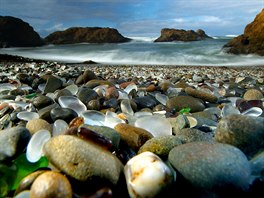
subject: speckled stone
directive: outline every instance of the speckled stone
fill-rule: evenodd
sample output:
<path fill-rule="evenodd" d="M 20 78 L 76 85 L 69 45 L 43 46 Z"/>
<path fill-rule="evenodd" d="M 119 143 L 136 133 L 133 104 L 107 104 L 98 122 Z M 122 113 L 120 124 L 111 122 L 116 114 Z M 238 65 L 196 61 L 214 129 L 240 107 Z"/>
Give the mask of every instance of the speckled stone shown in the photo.
<path fill-rule="evenodd" d="M 48 131 L 52 132 L 52 125 L 47 122 L 46 120 L 40 119 L 35 119 L 28 121 L 26 125 L 26 127 L 29 131 L 31 135 L 32 135 L 39 130 L 44 129 L 48 130 Z"/>
<path fill-rule="evenodd" d="M 120 134 L 122 140 L 127 143 L 127 145 L 131 147 L 133 150 L 137 151 L 145 142 L 153 137 L 153 135 L 147 131 L 141 128 L 135 127 L 128 124 L 127 124 L 119 123 L 121 124 L 117 124 L 114 129 Z"/>
<path fill-rule="evenodd" d="M 169 136 L 155 137 L 151 139 L 150 139 L 143 144 L 143 146 L 141 146 L 138 152 L 138 154 L 147 151 L 151 152 L 161 157 L 165 157 L 169 155 L 170 150 L 176 146 L 181 145 L 182 143 L 182 141 L 178 138 L 176 136 L 170 135 Z"/>
<path fill-rule="evenodd" d="M 239 115 L 231 115 L 221 119 L 217 126 L 216 132 L 215 135 L 215 140 L 218 142 L 229 144 L 235 146 L 243 151 L 248 157 L 252 156 L 259 151 L 259 149 L 263 148 L 264 146 L 264 118 L 260 117 L 256 117 Z"/>
<path fill-rule="evenodd" d="M 81 139 L 75 136 L 69 135 L 60 135 L 52 138 L 44 145 L 44 153 L 48 160 L 53 164 L 60 170 L 64 172 L 74 178 L 81 181 L 85 181 L 94 177 L 98 177 L 106 179 L 115 184 L 118 182 L 120 175 L 123 170 L 123 166 L 119 159 L 110 152 L 101 147 L 96 144 Z"/>
<path fill-rule="evenodd" d="M 263 95 L 259 90 L 255 89 L 248 89 L 245 93 L 243 97 L 245 100 L 261 100 L 263 97 Z"/>
<path fill-rule="evenodd" d="M 192 128 L 185 128 L 178 131 L 177 132 L 175 136 L 184 143 L 195 142 L 202 141 L 213 142 L 213 133 L 206 133 L 198 129 Z"/>
<path fill-rule="evenodd" d="M 218 194 L 223 194 L 236 191 L 247 191 L 249 187 L 250 179 L 250 175 L 251 171 L 249 163 L 245 155 L 240 150 L 233 146 L 226 144 L 217 143 L 199 142 L 194 142 L 180 145 L 172 149 L 169 154 L 169 160 L 173 167 L 182 174 L 184 178 L 190 182 L 194 187 L 196 187 L 202 191 L 212 191 Z"/>
<path fill-rule="evenodd" d="M 47 171 L 36 178 L 36 179 L 33 183 L 30 190 L 30 198 L 46 198 L 55 197 L 72 198 L 72 194 L 73 194 L 70 182 L 68 180 L 65 176 L 60 173 L 52 171 Z"/>
<path fill-rule="evenodd" d="M 191 110 L 191 112 L 197 112 L 202 111 L 206 108 L 205 107 L 203 103 L 200 99 L 195 98 L 191 96 L 177 96 L 172 98 L 171 98 L 167 101 L 166 105 L 170 110 L 175 109 L 177 111 L 179 111 L 184 108 L 188 108 L 188 106 Z"/>

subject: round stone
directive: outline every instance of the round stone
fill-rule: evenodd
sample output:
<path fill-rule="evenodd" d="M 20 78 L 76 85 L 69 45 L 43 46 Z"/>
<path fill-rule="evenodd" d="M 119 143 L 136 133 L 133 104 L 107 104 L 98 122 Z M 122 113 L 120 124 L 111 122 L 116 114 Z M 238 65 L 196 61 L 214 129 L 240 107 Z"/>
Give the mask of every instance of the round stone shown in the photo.
<path fill-rule="evenodd" d="M 263 138 L 264 136 L 264 118 L 260 117 L 256 117 L 239 115 L 232 115 L 221 119 L 217 126 L 217 127 L 215 135 L 215 140 L 218 142 L 229 144 L 235 146 L 241 150 L 248 156 L 252 156 L 259 151 L 259 149 L 263 148 L 264 144 Z"/>
<path fill-rule="evenodd" d="M 72 194 L 73 194 L 70 182 L 68 180 L 65 176 L 60 173 L 51 171 L 47 171 L 36 178 L 31 187 L 30 193 L 30 197 L 33 198 L 46 198 L 55 197 L 72 198 Z"/>
<path fill-rule="evenodd" d="M 261 100 L 263 98 L 263 94 L 261 93 L 262 92 L 256 89 L 250 89 L 246 91 L 243 97 L 245 100 Z"/>
<path fill-rule="evenodd" d="M 42 119 L 34 119 L 29 121 L 28 121 L 26 125 L 26 127 L 29 131 L 31 134 L 32 135 L 38 131 L 42 129 L 49 130 L 47 131 L 52 132 L 52 128 L 51 124 L 50 124 L 46 121 Z"/>
<path fill-rule="evenodd" d="M 179 111 L 184 108 L 189 108 L 191 109 L 190 112 L 197 112 L 202 111 L 206 108 L 205 107 L 203 103 L 200 99 L 195 98 L 191 96 L 178 96 L 171 98 L 167 101 L 166 106 L 171 110 L 176 109 L 174 110 Z"/>
<path fill-rule="evenodd" d="M 41 95 L 33 99 L 33 102 L 32 102 L 34 106 L 38 109 L 41 109 L 52 104 L 53 102 L 53 100 L 51 98 L 44 95 Z"/>
<path fill-rule="evenodd" d="M 143 146 L 141 146 L 138 152 L 138 153 L 142 153 L 148 151 L 153 153 L 161 157 L 167 157 L 171 149 L 175 148 L 174 147 L 179 145 L 183 143 L 175 136 L 171 135 L 168 136 L 156 137 L 150 139 L 143 144 Z"/>
<path fill-rule="evenodd" d="M 250 177 L 251 171 L 249 163 L 245 155 L 240 150 L 233 146 L 226 144 L 217 143 L 199 142 L 193 142 L 181 145 L 180 145 L 172 149 L 169 154 L 169 161 L 175 169 L 181 173 L 181 175 L 195 187 L 202 191 L 208 192 L 212 192 L 217 194 L 226 195 L 225 193 L 247 191 L 249 187 L 250 181 Z"/>
<path fill-rule="evenodd" d="M 78 137 L 70 135 L 61 135 L 51 138 L 44 146 L 44 154 L 53 165 L 68 175 L 76 179 L 81 181 L 85 181 L 94 177 L 104 178 L 114 184 L 118 182 L 120 175 L 123 170 L 123 166 L 119 159 L 110 152 L 96 144 L 92 142 L 81 139 Z"/>
<path fill-rule="evenodd" d="M 217 97 L 214 95 L 200 90 L 194 89 L 190 87 L 187 87 L 185 90 L 185 91 L 187 94 L 196 98 L 202 99 L 203 101 L 207 101 L 212 103 L 216 103 L 217 101 Z"/>
<path fill-rule="evenodd" d="M 57 107 L 59 108 L 54 108 L 50 111 L 50 115 L 53 121 L 59 120 L 60 119 L 66 121 L 68 123 L 72 120 L 78 116 L 78 114 L 73 110 L 69 108 L 65 108 Z"/>

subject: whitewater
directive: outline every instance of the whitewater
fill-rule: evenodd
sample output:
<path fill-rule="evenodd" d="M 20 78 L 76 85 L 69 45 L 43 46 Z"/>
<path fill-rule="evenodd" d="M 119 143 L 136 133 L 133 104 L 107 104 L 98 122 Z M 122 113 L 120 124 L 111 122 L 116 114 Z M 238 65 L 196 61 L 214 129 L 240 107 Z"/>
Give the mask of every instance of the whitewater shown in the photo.
<path fill-rule="evenodd" d="M 156 39 L 152 37 L 131 37 L 133 40 L 127 43 L 109 44 L 93 44 L 85 43 L 61 45 L 48 45 L 40 47 L 6 48 L 0 49 L 0 53 L 3 54 L 17 55 L 30 58 L 69 63 L 79 63 L 90 60 L 95 62 L 104 64 L 131 65 L 186 65 L 209 66 L 239 66 L 264 65 L 264 57 L 253 55 L 240 55 L 226 54 L 222 47 L 232 38 L 229 36 L 225 36 L 221 37 L 212 37 L 215 39 L 211 39 L 189 42 L 170 42 L 158 43 L 152 42 Z"/>

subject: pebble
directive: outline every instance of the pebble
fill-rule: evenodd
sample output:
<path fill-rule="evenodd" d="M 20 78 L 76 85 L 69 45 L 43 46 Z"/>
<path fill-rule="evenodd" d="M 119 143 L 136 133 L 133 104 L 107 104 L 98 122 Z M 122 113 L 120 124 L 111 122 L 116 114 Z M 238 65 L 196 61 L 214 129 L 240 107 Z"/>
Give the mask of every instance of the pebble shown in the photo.
<path fill-rule="evenodd" d="M 250 188 L 249 192 L 244 193 L 242 177 L 248 174 L 248 162 L 242 160 L 241 154 L 236 153 L 237 158 L 229 152 L 222 152 L 210 148 L 201 150 L 211 157 L 210 151 L 217 156 L 213 164 L 206 158 L 200 157 L 199 161 L 191 168 L 194 173 L 189 178 L 200 176 L 204 177 L 199 181 L 207 181 L 209 185 L 196 187 L 192 182 L 186 182 L 186 178 L 181 175 L 170 183 L 167 189 L 159 191 L 160 187 L 151 187 L 149 195 L 157 197 L 175 197 L 182 193 L 187 197 L 214 197 L 243 196 L 253 197 L 258 192 L 262 192 L 263 187 L 262 164 L 262 154 L 263 146 L 260 142 L 263 136 L 261 132 L 250 134 L 258 128 L 263 128 L 262 124 L 256 124 L 256 120 L 263 119 L 263 86 L 259 83 L 264 76 L 263 67 L 202 67 L 198 67 L 138 66 L 124 66 L 90 65 L 88 69 L 86 64 L 73 65 L 52 62 L 34 63 L 1 63 L 0 74 L 0 129 L 5 129 L 0 132 L 4 147 L 0 147 L 1 151 L 10 149 L 16 153 L 5 157 L 0 164 L 0 172 L 4 174 L 4 179 L 0 177 L 1 194 L 12 197 L 16 187 L 10 188 L 9 180 L 13 180 L 16 169 L 25 166 L 28 174 L 37 169 L 28 170 L 28 167 L 45 167 L 64 174 L 68 177 L 75 197 L 99 197 L 103 196 L 112 197 L 119 196 L 127 198 L 129 193 L 123 173 L 123 168 L 132 158 L 149 151 L 159 156 L 174 173 L 173 163 L 167 160 L 173 150 L 189 144 L 198 144 L 202 140 L 205 144 L 232 139 L 227 137 L 236 137 L 232 148 L 239 149 L 250 159 L 250 165 L 253 170 L 250 179 Z M 53 137 L 44 146 L 44 152 L 45 156 L 35 163 L 30 163 L 26 158 L 26 148 L 29 144 L 30 135 L 33 142 L 35 134 L 44 127 Z M 143 141 L 136 142 L 138 135 L 126 133 L 127 137 L 134 136 L 129 140 L 124 140 L 114 128 L 119 125 L 123 125 L 145 131 L 155 136 Z M 22 142 L 9 144 L 6 131 L 12 130 L 17 126 L 29 126 L 32 134 L 25 128 L 25 138 Z M 229 167 L 237 170 L 232 172 L 230 178 L 238 178 L 235 186 L 230 179 L 222 188 L 219 175 L 225 175 Z M 23 113 L 31 115 L 37 113 L 40 121 L 36 121 L 29 116 L 23 117 Z M 193 157 L 201 156 L 196 146 L 192 146 Z M 217 175 L 213 181 L 211 177 L 203 176 L 207 169 L 211 171 L 209 175 Z M 232 124 L 226 121 L 230 116 L 239 116 L 239 119 L 233 119 Z M 227 136 L 224 131 L 223 122 L 230 128 Z M 191 157 L 182 164 L 188 168 Z M 48 148 L 54 138 L 60 140 Z M 225 138 L 219 139 L 219 129 Z M 218 188 L 208 190 L 211 184 Z M 129 146 L 127 142 L 132 142 L 136 143 Z M 238 189 L 238 194 L 234 193 L 234 189 Z M 199 191 L 207 193 L 201 195 Z M 225 153 L 219 157 L 220 152 Z M 146 165 L 144 159 L 142 165 Z M 27 197 L 30 191 L 26 191 Z M 47 157 L 50 161 L 49 167 Z"/>
<path fill-rule="evenodd" d="M 8 129 L 2 130 L 0 132 L 0 146 L 1 144 L 0 151 L 0 162 L 3 161 L 10 159 L 16 155 L 23 152 L 23 151 L 26 147 L 30 139 L 30 132 L 25 127 L 21 127 L 17 126 L 18 127 L 13 127 Z"/>
<path fill-rule="evenodd" d="M 173 167 L 192 185 L 202 191 L 215 193 L 218 195 L 225 196 L 232 192 L 245 192 L 249 189 L 251 169 L 250 170 L 250 165 L 245 155 L 237 148 L 233 146 L 226 144 L 217 143 L 199 142 L 193 142 L 180 145 L 172 149 L 169 154 L 169 160 Z"/>
<path fill-rule="evenodd" d="M 49 124 L 46 120 L 40 119 L 31 119 L 33 120 L 29 120 L 26 125 L 26 127 L 29 131 L 31 135 L 32 135 L 38 131 L 42 129 L 44 129 L 50 132 L 52 132 L 52 125 Z"/>
<path fill-rule="evenodd" d="M 167 102 L 166 106 L 171 110 L 176 109 L 174 110 L 179 111 L 184 108 L 190 108 L 191 110 L 191 112 L 197 112 L 202 111 L 206 108 L 205 107 L 202 101 L 198 99 L 191 96 L 176 96 L 171 98 L 167 101 Z"/>
<path fill-rule="evenodd" d="M 136 151 L 147 141 L 153 137 L 153 135 L 149 132 L 141 128 L 135 127 L 128 124 L 124 124 L 120 123 L 121 124 L 117 124 L 114 129 L 120 134 L 122 140 L 130 147 L 134 150 Z"/>
<path fill-rule="evenodd" d="M 72 190 L 71 185 L 69 181 L 65 176 L 60 173 L 52 171 L 47 171 L 38 176 L 33 183 L 30 190 L 30 197 L 35 198 L 46 198 L 55 197 L 68 198 L 72 198 L 73 193 Z"/>
<path fill-rule="evenodd" d="M 263 148 L 264 144 L 263 140 L 264 134 L 264 118 L 262 117 L 257 117 L 238 115 L 231 115 L 221 119 L 217 126 L 215 137 L 214 139 L 218 142 L 229 144 L 233 145 L 240 149 L 249 157 L 251 157 L 259 151 L 259 149 Z"/>
<path fill-rule="evenodd" d="M 85 181 L 94 177 L 105 178 L 115 185 L 118 181 L 120 176 L 123 170 L 123 166 L 119 159 L 110 153 L 110 152 L 91 142 L 88 142 L 77 137 L 69 135 L 60 135 L 52 138 L 44 145 L 44 153 L 48 160 L 53 164 L 60 170 L 64 172 L 68 175 L 76 179 L 81 181 Z"/>
<path fill-rule="evenodd" d="M 156 155 L 150 152 L 144 152 L 139 154 L 128 161 L 124 169 L 127 185 L 128 191 L 131 198 L 141 197 L 144 198 L 150 197 L 148 198 L 156 197 L 163 189 L 167 187 L 172 183 L 173 179 L 173 175 L 169 167 Z"/>

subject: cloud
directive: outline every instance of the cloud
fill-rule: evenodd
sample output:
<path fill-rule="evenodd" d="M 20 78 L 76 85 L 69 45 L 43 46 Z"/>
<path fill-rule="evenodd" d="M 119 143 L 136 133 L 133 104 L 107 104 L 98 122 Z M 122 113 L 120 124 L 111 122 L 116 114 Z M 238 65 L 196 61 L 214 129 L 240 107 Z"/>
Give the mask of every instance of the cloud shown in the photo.
<path fill-rule="evenodd" d="M 159 34 L 161 28 L 168 27 L 172 28 L 193 29 L 202 28 L 209 32 L 213 35 L 219 32 L 222 34 L 239 34 L 243 32 L 245 25 L 252 21 L 257 13 L 259 13 L 264 6 L 264 0 L 196 0 L 188 0 L 188 2 L 183 0 L 92 0 L 0 0 L 0 13 L 4 15 L 10 15 L 20 18 L 29 23 L 39 32 L 44 36 L 54 30 L 57 30 L 74 26 L 110 26 L 116 28 L 121 32 L 128 34 Z"/>

